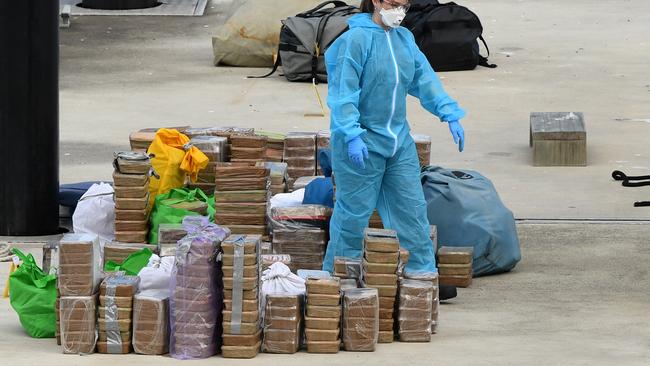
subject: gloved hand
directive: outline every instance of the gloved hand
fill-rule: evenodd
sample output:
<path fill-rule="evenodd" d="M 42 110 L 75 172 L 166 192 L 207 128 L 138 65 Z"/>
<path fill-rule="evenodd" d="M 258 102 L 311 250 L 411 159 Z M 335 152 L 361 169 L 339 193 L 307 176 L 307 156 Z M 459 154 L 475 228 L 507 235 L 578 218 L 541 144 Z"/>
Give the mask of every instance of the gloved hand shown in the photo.
<path fill-rule="evenodd" d="M 369 158 L 367 146 L 365 142 L 358 136 L 349 141 L 348 146 L 348 155 L 349 159 L 357 168 L 361 169 L 365 169 L 364 158 Z"/>
<path fill-rule="evenodd" d="M 459 151 L 462 152 L 464 148 L 464 142 L 465 138 L 464 134 L 464 130 L 459 121 L 451 121 L 447 124 L 449 124 L 449 128 L 453 138 L 455 144 L 459 145 Z"/>

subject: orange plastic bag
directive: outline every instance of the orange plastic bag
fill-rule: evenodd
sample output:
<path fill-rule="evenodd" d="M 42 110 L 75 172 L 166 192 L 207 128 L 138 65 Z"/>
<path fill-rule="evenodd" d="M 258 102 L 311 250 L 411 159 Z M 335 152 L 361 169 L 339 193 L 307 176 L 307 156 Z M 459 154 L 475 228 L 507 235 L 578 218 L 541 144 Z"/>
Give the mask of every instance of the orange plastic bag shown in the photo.
<path fill-rule="evenodd" d="M 149 187 L 150 196 L 149 207 L 152 207 L 156 196 L 160 194 L 164 194 L 175 188 L 183 188 L 186 176 L 188 174 L 192 182 L 196 181 L 198 172 L 206 167 L 208 163 L 208 158 L 205 154 L 195 147 L 188 144 L 190 140 L 187 136 L 174 129 L 168 129 L 162 128 L 157 131 L 156 135 L 147 152 L 151 157 L 152 166 L 157 176 L 152 176 L 150 180 Z"/>

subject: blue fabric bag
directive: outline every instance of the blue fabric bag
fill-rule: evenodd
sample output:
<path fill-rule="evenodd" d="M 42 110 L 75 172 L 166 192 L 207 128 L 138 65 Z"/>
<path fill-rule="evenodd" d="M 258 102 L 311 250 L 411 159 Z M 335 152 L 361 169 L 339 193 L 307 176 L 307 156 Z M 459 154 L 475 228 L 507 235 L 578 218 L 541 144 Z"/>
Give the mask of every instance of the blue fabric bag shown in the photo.
<path fill-rule="evenodd" d="M 439 245 L 455 247 L 468 246 L 474 247 L 473 272 L 475 277 L 510 271 L 521 259 L 520 248 L 513 213 L 505 207 L 491 181 L 478 172 L 467 170 L 452 170 L 434 166 L 423 169 L 421 179 L 427 206 L 429 224 L 437 226 Z"/>

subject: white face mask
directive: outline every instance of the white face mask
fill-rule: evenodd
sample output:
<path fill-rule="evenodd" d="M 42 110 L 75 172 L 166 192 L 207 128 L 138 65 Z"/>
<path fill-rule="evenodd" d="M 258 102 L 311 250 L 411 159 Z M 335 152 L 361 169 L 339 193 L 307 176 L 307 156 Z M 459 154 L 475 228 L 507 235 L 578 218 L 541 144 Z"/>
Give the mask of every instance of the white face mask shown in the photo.
<path fill-rule="evenodd" d="M 380 13 L 382 21 L 387 27 L 395 28 L 399 27 L 404 18 L 406 14 L 403 8 L 399 7 L 400 8 L 395 8 L 387 10 L 383 8 L 380 9 Z"/>

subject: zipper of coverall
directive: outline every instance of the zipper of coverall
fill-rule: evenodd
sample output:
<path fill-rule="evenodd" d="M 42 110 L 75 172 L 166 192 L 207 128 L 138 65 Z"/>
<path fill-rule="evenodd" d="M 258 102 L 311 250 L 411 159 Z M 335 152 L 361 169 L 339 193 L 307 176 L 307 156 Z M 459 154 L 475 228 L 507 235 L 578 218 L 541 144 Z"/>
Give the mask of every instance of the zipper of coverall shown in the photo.
<path fill-rule="evenodd" d="M 391 31 L 385 31 L 386 36 L 391 56 L 394 64 L 395 70 L 395 85 L 393 91 L 392 99 L 391 110 L 390 116 L 387 122 L 386 127 L 387 131 L 393 136 L 394 142 L 394 147 L 391 156 L 395 155 L 397 148 L 397 135 L 392 131 L 390 127 L 392 120 L 394 116 L 396 105 L 396 96 L 397 90 L 399 83 L 399 70 L 392 45 L 391 39 L 389 33 Z"/>

